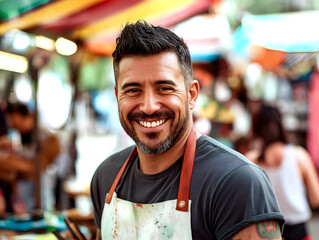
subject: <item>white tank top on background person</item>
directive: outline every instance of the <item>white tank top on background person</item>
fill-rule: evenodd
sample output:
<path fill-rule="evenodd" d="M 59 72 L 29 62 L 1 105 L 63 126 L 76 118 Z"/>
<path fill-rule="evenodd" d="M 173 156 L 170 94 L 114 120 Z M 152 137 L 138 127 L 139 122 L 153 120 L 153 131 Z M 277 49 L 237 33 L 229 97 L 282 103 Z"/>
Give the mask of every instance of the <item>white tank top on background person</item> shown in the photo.
<path fill-rule="evenodd" d="M 264 169 L 268 175 L 273 185 L 275 192 L 281 211 L 284 215 L 286 219 L 286 224 L 296 224 L 306 222 L 311 218 L 312 214 L 307 198 L 306 188 L 299 169 L 297 160 L 295 156 L 295 147 L 292 145 L 286 145 L 284 151 L 283 159 L 280 166 L 276 167 L 264 167 Z"/>

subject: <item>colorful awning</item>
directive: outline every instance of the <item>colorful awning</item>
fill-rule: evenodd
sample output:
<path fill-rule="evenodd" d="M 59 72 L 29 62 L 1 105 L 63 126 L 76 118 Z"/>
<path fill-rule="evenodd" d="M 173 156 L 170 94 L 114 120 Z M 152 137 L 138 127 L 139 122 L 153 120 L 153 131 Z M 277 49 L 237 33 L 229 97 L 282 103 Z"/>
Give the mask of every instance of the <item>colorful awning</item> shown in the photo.
<path fill-rule="evenodd" d="M 16 28 L 26 32 L 41 34 L 52 37 L 63 36 L 74 41 L 83 42 L 83 45 L 93 52 L 108 55 L 113 51 L 115 39 L 122 26 L 129 22 L 133 22 L 139 19 L 143 19 L 148 21 L 155 25 L 161 25 L 165 27 L 170 27 L 195 15 L 208 11 L 211 7 L 213 0 L 88 0 L 84 1 L 74 0 L 52 1 L 45 0 L 31 1 L 20 1 L 2 0 L 0 3 L 0 12 L 1 22 L 0 29 L 0 35 L 4 34 L 9 31 Z M 15 9 L 15 11 L 5 14 L 9 9 Z"/>
<path fill-rule="evenodd" d="M 316 24 L 319 20 L 319 11 L 302 11 L 300 12 L 296 12 L 260 15 L 247 15 L 243 17 L 241 29 L 242 33 L 249 39 L 251 44 L 261 46 L 269 49 L 287 52 L 315 52 L 319 51 L 319 31 L 315 28 Z"/>

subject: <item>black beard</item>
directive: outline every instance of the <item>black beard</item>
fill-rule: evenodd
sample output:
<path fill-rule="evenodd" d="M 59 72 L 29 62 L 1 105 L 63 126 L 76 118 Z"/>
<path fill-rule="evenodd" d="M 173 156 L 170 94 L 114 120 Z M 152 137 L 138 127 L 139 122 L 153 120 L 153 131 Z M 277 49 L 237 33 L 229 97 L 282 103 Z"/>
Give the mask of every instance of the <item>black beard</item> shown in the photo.
<path fill-rule="evenodd" d="M 168 138 L 156 148 L 151 148 L 151 147 L 147 145 L 142 143 L 142 142 L 138 140 L 133 140 L 137 143 L 136 144 L 144 153 L 149 154 L 160 154 L 166 151 L 174 145 L 174 143 L 173 139 Z"/>
<path fill-rule="evenodd" d="M 125 121 L 120 119 L 122 126 L 128 135 L 134 140 L 136 144 L 141 150 L 147 154 L 160 154 L 166 151 L 170 148 L 183 136 L 187 129 L 190 120 L 189 117 L 189 112 L 185 110 L 186 111 L 185 118 L 179 130 L 177 128 L 171 129 L 171 133 L 166 140 L 158 144 L 159 145 L 155 148 L 141 142 L 137 136 L 136 131 L 135 133 L 134 128 L 130 128 Z M 174 119 L 175 115 L 173 112 L 156 112 L 151 115 L 147 115 L 142 112 L 138 113 L 130 114 L 128 116 L 129 121 L 144 120 L 166 118 Z M 146 135 L 150 140 L 159 138 L 157 133 L 150 133 Z M 187 101 L 185 104 L 187 108 Z"/>

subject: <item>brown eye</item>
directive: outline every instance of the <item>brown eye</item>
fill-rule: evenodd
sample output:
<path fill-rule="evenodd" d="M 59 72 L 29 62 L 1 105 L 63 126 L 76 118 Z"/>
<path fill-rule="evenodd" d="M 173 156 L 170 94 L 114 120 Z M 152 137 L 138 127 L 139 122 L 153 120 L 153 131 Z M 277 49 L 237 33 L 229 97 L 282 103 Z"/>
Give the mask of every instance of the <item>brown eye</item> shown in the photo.
<path fill-rule="evenodd" d="M 162 87 L 158 89 L 160 90 L 159 91 L 165 92 L 174 90 L 170 87 Z"/>
<path fill-rule="evenodd" d="M 126 93 L 134 93 L 139 92 L 139 89 L 133 88 L 134 89 L 130 89 L 126 91 L 124 92 Z"/>
<path fill-rule="evenodd" d="M 137 88 L 132 88 L 127 90 L 123 93 L 128 94 L 136 94 L 140 92 L 141 92 L 141 90 Z"/>

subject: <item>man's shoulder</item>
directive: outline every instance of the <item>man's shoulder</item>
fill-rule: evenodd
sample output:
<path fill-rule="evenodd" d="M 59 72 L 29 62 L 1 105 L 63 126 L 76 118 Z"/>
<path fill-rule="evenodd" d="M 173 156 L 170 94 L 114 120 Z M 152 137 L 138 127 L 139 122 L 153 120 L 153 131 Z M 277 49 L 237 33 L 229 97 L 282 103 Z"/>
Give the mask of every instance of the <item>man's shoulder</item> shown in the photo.
<path fill-rule="evenodd" d="M 250 161 L 244 156 L 238 152 L 218 141 L 210 137 L 204 135 L 199 138 L 197 142 L 197 146 L 195 158 L 195 169 L 202 173 L 199 175 L 203 176 L 208 175 L 213 176 L 212 179 L 216 178 L 217 182 L 224 178 L 230 174 L 239 173 L 248 171 L 249 174 L 255 175 L 254 171 L 258 173 L 262 170 L 259 167 Z"/>
<path fill-rule="evenodd" d="M 250 163 L 248 164 L 252 163 L 244 156 L 238 152 L 222 143 L 219 141 L 213 138 L 208 136 L 202 135 L 197 141 L 197 145 L 196 152 L 199 157 L 203 156 L 203 154 L 204 154 L 206 158 L 212 158 L 216 160 L 221 161 L 221 160 L 226 161 L 228 160 L 232 162 L 245 163 L 243 164 Z"/>

